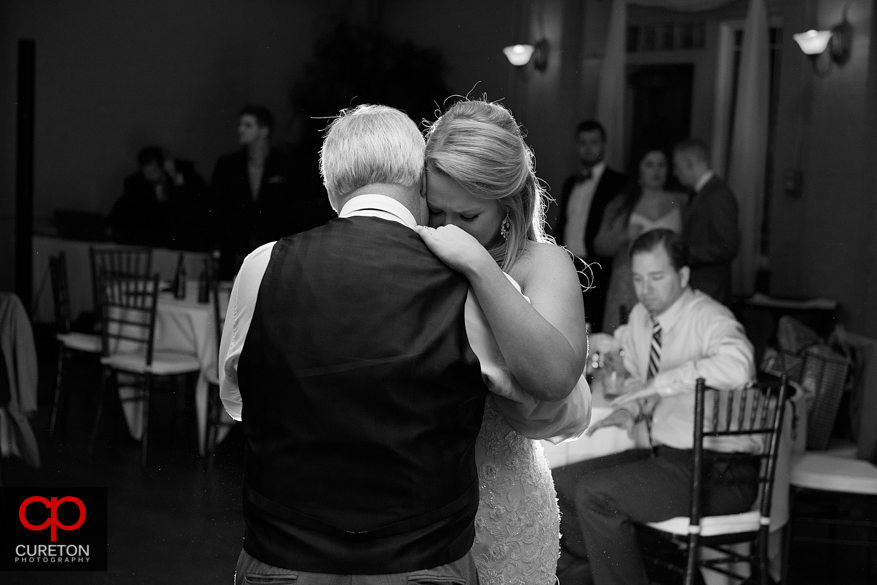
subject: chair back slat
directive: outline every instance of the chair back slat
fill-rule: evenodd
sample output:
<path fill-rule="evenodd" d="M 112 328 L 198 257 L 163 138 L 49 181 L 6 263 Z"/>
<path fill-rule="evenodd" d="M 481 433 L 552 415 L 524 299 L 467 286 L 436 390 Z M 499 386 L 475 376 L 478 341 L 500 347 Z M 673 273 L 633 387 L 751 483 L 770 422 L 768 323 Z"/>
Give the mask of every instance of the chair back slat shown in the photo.
<path fill-rule="evenodd" d="M 49 256 L 49 262 L 50 278 L 52 287 L 56 333 L 63 334 L 70 333 L 72 326 L 72 313 L 71 309 L 68 279 L 66 265 L 66 256 L 64 252 L 60 251 L 57 256 Z"/>
<path fill-rule="evenodd" d="M 701 496 L 706 485 L 727 485 L 737 483 L 733 480 L 710 479 L 706 473 L 703 455 L 704 445 L 706 438 L 750 436 L 760 438 L 761 450 L 755 453 L 713 453 L 712 460 L 729 461 L 736 459 L 748 459 L 759 465 L 757 499 L 762 517 L 769 518 L 773 483 L 775 474 L 784 407 L 788 389 L 788 379 L 784 377 L 775 381 L 753 384 L 742 389 L 721 390 L 707 386 L 705 379 L 698 379 L 695 390 L 694 459 L 694 476 L 692 480 L 690 519 L 692 525 L 700 525 L 703 511 Z M 707 409 L 708 402 L 712 408 Z"/>
<path fill-rule="evenodd" d="M 117 353 L 145 352 L 146 365 L 151 365 L 154 349 L 155 326 L 159 291 L 159 275 L 155 273 L 152 277 L 132 276 L 108 271 L 104 269 L 99 274 L 98 284 L 101 300 L 103 355 L 107 356 Z"/>
<path fill-rule="evenodd" d="M 101 272 L 105 271 L 108 275 L 120 275 L 147 278 L 152 276 L 152 248 L 146 247 L 116 246 L 90 247 L 90 256 L 91 262 L 95 309 L 100 315 L 102 294 L 99 288 L 99 279 Z"/>

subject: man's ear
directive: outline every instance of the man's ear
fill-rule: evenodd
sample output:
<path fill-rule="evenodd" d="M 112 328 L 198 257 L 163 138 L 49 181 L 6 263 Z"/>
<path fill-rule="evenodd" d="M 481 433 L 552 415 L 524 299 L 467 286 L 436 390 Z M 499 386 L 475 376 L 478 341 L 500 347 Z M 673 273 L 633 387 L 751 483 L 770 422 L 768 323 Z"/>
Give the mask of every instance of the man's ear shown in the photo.
<path fill-rule="evenodd" d="M 689 283 L 690 275 L 690 269 L 688 266 L 684 266 L 679 270 L 680 278 L 680 282 L 683 289 L 687 287 Z"/>

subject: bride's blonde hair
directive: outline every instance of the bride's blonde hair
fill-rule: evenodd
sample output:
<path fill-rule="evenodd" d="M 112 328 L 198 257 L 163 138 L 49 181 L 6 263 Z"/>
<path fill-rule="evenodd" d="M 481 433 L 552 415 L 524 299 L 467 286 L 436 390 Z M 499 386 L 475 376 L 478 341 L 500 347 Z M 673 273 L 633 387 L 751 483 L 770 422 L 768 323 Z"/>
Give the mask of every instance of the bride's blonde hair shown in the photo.
<path fill-rule="evenodd" d="M 477 197 L 498 201 L 509 218 L 509 230 L 505 239 L 498 234 L 487 250 L 506 272 L 521 255 L 527 241 L 548 241 L 544 229 L 545 191 L 535 174 L 533 153 L 524 141 L 521 130 L 510 112 L 502 105 L 481 100 L 465 99 L 454 104 L 428 128 L 425 161 L 428 169 L 442 173 L 460 183 L 466 191 Z"/>

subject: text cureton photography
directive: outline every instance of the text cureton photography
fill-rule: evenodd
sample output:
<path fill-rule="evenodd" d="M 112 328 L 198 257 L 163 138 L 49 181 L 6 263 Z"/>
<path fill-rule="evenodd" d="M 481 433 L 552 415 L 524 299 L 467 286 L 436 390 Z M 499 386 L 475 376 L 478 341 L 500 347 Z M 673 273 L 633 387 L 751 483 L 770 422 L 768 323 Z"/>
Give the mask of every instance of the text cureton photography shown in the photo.
<path fill-rule="evenodd" d="M 106 488 L 96 487 L 16 487 L 0 489 L 0 570 L 38 570 L 42 571 L 95 570 L 107 570 L 107 499 Z"/>

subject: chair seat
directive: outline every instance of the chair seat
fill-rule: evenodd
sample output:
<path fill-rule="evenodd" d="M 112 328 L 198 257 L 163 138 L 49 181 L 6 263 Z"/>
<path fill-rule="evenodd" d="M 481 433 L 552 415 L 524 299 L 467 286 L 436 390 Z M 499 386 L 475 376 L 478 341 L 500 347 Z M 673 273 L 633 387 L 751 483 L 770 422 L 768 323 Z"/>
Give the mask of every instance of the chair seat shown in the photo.
<path fill-rule="evenodd" d="M 143 374 L 148 372 L 158 375 L 173 375 L 200 371 L 201 366 L 197 357 L 193 355 L 161 351 L 155 351 L 151 366 L 147 367 L 145 361 L 145 352 L 115 354 L 101 358 L 101 363 L 115 369 L 129 372 Z"/>
<path fill-rule="evenodd" d="M 755 532 L 759 530 L 760 522 L 760 514 L 757 510 L 743 513 L 730 515 L 708 516 L 702 517 L 700 536 L 706 537 L 731 534 Z M 679 516 L 661 522 L 647 523 L 649 527 L 664 532 L 683 536 L 689 534 L 689 516 Z"/>
<path fill-rule="evenodd" d="M 806 452 L 793 458 L 792 462 L 790 482 L 793 486 L 817 490 L 870 495 L 877 495 L 877 467 L 869 462 L 852 458 L 852 453 L 839 451 L 834 453 L 814 452 Z"/>
<path fill-rule="evenodd" d="M 91 353 L 100 353 L 102 350 L 102 341 L 99 335 L 90 334 L 75 332 L 69 332 L 64 334 L 57 334 L 56 339 L 62 343 L 65 348 L 73 350 Z"/>

